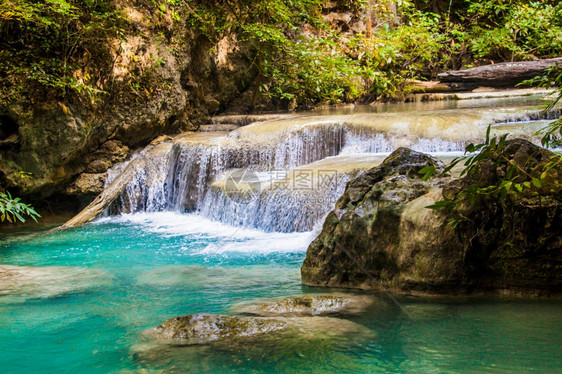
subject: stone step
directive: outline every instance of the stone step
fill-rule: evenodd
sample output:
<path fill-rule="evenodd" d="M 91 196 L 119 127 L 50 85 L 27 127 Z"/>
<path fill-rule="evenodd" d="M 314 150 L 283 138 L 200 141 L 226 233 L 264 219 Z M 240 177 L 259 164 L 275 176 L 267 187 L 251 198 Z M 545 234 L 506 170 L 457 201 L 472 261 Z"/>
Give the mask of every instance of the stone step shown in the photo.
<path fill-rule="evenodd" d="M 234 124 L 209 124 L 205 125 L 200 126 L 198 131 L 201 132 L 218 132 L 233 131 L 239 128 L 241 126 Z"/>

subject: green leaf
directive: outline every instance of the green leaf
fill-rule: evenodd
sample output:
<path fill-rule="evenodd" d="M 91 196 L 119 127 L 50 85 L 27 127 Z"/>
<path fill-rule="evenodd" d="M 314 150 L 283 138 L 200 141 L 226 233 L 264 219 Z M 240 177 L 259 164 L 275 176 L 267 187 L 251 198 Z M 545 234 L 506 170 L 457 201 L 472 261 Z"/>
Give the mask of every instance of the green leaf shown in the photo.
<path fill-rule="evenodd" d="M 428 209 L 431 209 L 436 210 L 440 209 L 453 207 L 455 204 L 453 201 L 443 200 L 439 201 L 437 201 L 433 204 L 425 207 Z"/>
<path fill-rule="evenodd" d="M 418 171 L 419 174 L 423 174 L 422 180 L 426 181 L 431 178 L 431 177 L 434 173 L 436 169 L 435 166 L 431 165 L 427 165 Z"/>
<path fill-rule="evenodd" d="M 514 183 L 510 181 L 508 181 L 504 183 L 503 184 L 502 186 L 503 188 L 506 192 L 509 192 L 513 184 Z"/>
<path fill-rule="evenodd" d="M 540 179 L 536 178 L 532 178 L 532 182 L 533 184 L 536 188 L 540 188 L 542 187 L 542 183 L 541 183 Z"/>

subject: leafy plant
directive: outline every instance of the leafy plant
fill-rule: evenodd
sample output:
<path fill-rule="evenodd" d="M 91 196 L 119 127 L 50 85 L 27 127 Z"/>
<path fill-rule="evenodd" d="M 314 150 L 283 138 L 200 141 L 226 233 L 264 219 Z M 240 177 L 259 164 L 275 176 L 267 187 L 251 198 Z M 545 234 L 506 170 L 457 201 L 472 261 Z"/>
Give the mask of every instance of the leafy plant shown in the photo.
<path fill-rule="evenodd" d="M 547 69 L 543 75 L 534 78 L 520 83 L 523 85 L 537 86 L 545 88 L 549 88 L 556 87 L 552 93 L 555 97 L 549 101 L 544 111 L 547 112 L 555 108 L 562 98 L 562 65 L 557 65 Z M 542 135 L 541 142 L 543 146 L 553 148 L 562 145 L 562 119 L 558 119 L 539 131 L 536 135 Z"/>
<path fill-rule="evenodd" d="M 23 203 L 20 198 L 16 197 L 12 197 L 10 193 L 8 191 L 4 192 L 0 192 L 0 222 L 5 222 L 14 223 L 17 221 L 26 222 L 25 216 L 32 218 L 35 222 L 40 216 L 34 209 L 31 205 Z"/>
<path fill-rule="evenodd" d="M 546 57 L 558 56 L 562 51 L 562 26 L 560 22 L 562 15 L 562 7 L 560 3 L 548 1 L 523 1 L 487 0 L 485 1 L 470 1 L 465 15 L 461 15 L 461 19 L 469 24 L 467 32 L 470 36 L 472 50 L 476 58 L 484 58 L 506 60 L 512 60 L 531 59 L 537 56 Z"/>
<path fill-rule="evenodd" d="M 99 84 L 101 75 L 107 72 L 100 68 L 102 64 L 90 72 L 86 71 L 86 59 L 111 62 L 106 41 L 111 37 L 118 37 L 123 31 L 122 27 L 123 21 L 112 1 L 104 0 L 40 0 L 36 1 L 26 0 L 0 0 L 0 78 L 8 77 L 0 80 L 5 91 L 22 94 L 29 90 L 47 92 L 62 98 L 74 92 L 91 98 L 96 98 L 105 92 L 103 86 Z M 26 85 L 24 90 L 21 81 Z"/>
<path fill-rule="evenodd" d="M 430 209 L 441 209 L 446 208 L 458 210 L 465 204 L 472 206 L 488 201 L 492 201 L 501 205 L 509 199 L 523 197 L 538 197 L 540 203 L 541 196 L 548 194 L 555 196 L 559 195 L 562 190 L 562 185 L 559 179 L 562 174 L 562 157 L 558 155 L 552 156 L 548 161 L 537 164 L 532 155 L 523 162 L 510 159 L 506 154 L 506 143 L 509 134 L 490 137 L 491 126 L 487 130 L 485 142 L 477 144 L 470 144 L 466 147 L 464 156 L 455 158 L 444 170 L 443 174 L 449 173 L 457 164 L 464 161 L 464 168 L 459 177 L 473 176 L 459 193 L 450 200 L 444 199 L 426 207 Z M 474 177 L 484 168 L 497 171 L 494 180 L 483 182 Z M 428 166 L 418 171 L 426 181 L 435 173 L 435 167 Z"/>

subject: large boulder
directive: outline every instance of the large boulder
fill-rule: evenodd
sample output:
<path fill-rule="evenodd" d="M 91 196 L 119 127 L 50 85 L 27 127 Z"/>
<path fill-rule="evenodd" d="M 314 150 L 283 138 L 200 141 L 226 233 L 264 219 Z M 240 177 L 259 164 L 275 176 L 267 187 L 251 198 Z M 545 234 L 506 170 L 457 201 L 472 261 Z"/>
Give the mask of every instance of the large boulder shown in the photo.
<path fill-rule="evenodd" d="M 459 203 L 457 209 L 437 211 L 425 208 L 443 199 L 443 193 L 452 201 L 476 182 L 486 186 L 505 176 L 506 165 L 512 162 L 524 162 L 531 168 L 546 164 L 552 153 L 522 140 L 507 141 L 504 152 L 494 160 L 484 162 L 479 170 L 465 178 L 453 180 L 449 177 L 437 174 L 425 182 L 418 172 L 427 165 L 434 165 L 438 172 L 441 166 L 434 158 L 406 149 L 398 149 L 379 166 L 371 169 L 348 183 L 345 193 L 327 217 L 321 232 L 308 248 L 307 255 L 301 270 L 302 282 L 307 285 L 372 289 L 388 288 L 393 289 L 451 293 L 490 290 L 503 290 L 527 293 L 559 292 L 561 284 L 561 266 L 560 193 L 548 195 L 545 188 L 540 197 L 526 196 L 499 201 L 482 199 L 476 204 Z"/>

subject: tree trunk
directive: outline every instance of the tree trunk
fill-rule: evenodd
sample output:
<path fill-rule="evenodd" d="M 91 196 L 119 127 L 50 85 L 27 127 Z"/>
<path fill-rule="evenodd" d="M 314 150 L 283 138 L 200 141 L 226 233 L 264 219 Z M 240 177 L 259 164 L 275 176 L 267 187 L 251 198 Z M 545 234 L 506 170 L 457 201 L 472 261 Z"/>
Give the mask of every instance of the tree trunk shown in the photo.
<path fill-rule="evenodd" d="M 454 83 L 459 83 L 470 84 L 476 86 L 483 86 L 499 88 L 506 88 L 513 87 L 517 84 L 523 81 L 543 74 L 545 69 L 557 65 L 562 66 L 562 57 L 556 58 L 540 60 L 517 62 L 507 62 L 490 65 L 486 65 L 478 67 L 462 70 L 446 72 L 438 75 L 440 82 L 449 84 Z"/>
<path fill-rule="evenodd" d="M 107 187 L 86 207 L 74 217 L 66 222 L 61 226 L 54 229 L 51 231 L 56 231 L 63 230 L 79 226 L 92 221 L 100 215 L 113 201 L 119 197 L 126 187 L 132 180 L 136 169 L 143 166 L 144 161 L 142 158 L 138 158 L 130 162 L 130 163 L 118 177 Z"/>

